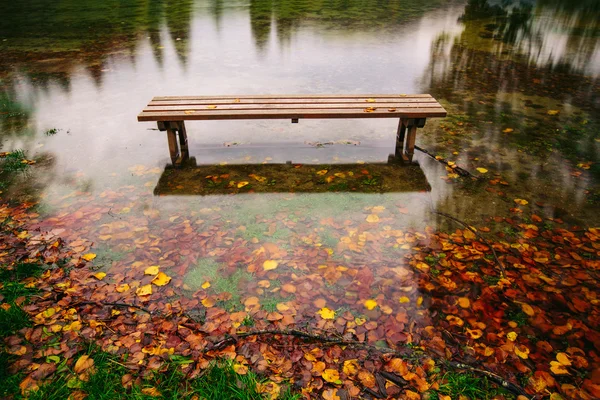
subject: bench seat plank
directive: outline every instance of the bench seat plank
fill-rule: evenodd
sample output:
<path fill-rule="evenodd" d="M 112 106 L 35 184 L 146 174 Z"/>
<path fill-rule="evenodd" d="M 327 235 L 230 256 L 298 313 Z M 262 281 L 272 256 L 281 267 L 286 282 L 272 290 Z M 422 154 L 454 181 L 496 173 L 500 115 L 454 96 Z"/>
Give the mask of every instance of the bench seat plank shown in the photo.
<path fill-rule="evenodd" d="M 235 119 L 308 119 L 331 118 L 413 118 L 446 117 L 446 112 L 442 107 L 422 108 L 397 108 L 392 112 L 388 111 L 388 107 L 377 108 L 371 112 L 367 112 L 362 109 L 287 109 L 223 110 L 216 109 L 212 110 L 197 110 L 187 113 L 183 110 L 179 111 L 158 111 L 142 112 L 138 117 L 138 121 L 167 121 L 190 120 L 212 120 Z"/>
<path fill-rule="evenodd" d="M 309 110 L 342 109 L 364 110 L 368 108 L 376 108 L 374 109 L 384 108 L 387 110 L 395 108 L 440 108 L 439 103 L 371 103 L 351 104 L 339 103 L 317 104 L 238 104 L 210 105 L 179 105 L 157 106 L 147 106 L 142 112 L 180 111 L 202 111 L 245 110 L 267 110 L 271 109 L 276 110 L 294 109 Z"/>
<path fill-rule="evenodd" d="M 154 97 L 154 101 L 185 100 L 207 100 L 212 99 L 217 100 L 222 99 L 226 100 L 231 99 L 303 99 L 364 99 L 371 98 L 375 99 L 380 98 L 433 98 L 430 94 L 352 94 L 348 95 L 239 95 L 217 96 L 160 96 Z"/>

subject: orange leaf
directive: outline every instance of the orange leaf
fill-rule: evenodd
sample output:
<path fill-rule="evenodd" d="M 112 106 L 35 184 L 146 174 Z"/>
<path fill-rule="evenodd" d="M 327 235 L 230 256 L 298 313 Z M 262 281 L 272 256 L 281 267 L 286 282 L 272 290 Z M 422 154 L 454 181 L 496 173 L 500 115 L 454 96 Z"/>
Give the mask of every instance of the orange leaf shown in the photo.
<path fill-rule="evenodd" d="M 358 378 L 363 385 L 370 388 L 374 388 L 376 384 L 375 376 L 371 373 L 365 370 L 361 370 L 358 374 Z"/>
<path fill-rule="evenodd" d="M 74 367 L 74 372 L 78 374 L 82 373 L 94 366 L 94 360 L 88 357 L 90 356 L 86 355 L 82 355 L 77 361 Z"/>

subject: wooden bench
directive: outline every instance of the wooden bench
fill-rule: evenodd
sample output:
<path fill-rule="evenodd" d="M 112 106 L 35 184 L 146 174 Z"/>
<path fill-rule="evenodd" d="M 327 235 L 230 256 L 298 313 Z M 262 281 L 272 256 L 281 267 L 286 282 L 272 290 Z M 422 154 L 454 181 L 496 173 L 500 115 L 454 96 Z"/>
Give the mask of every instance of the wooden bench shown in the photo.
<path fill-rule="evenodd" d="M 417 128 L 423 128 L 427 118 L 447 116 L 445 109 L 429 94 L 406 95 L 402 94 L 380 94 L 378 95 L 290 95 L 234 96 L 175 96 L 155 97 L 138 116 L 138 121 L 156 121 L 160 131 L 166 131 L 171 159 L 174 165 L 179 165 L 189 157 L 187 136 L 184 121 L 189 120 L 281 119 L 290 119 L 293 124 L 302 119 L 359 118 L 399 118 L 396 142 L 396 155 L 407 161 L 412 161 Z"/>

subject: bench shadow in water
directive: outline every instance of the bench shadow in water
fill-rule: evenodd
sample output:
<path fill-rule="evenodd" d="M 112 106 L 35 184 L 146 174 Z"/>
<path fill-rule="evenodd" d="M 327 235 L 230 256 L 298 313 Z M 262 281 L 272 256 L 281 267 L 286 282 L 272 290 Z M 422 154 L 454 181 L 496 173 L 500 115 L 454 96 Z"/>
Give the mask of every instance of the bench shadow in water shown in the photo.
<path fill-rule="evenodd" d="M 313 193 L 340 192 L 371 193 L 414 192 L 430 191 L 431 188 L 420 166 L 416 164 L 403 164 L 391 155 L 388 163 L 348 164 L 295 164 L 291 162 L 280 164 L 198 165 L 193 157 L 182 167 L 166 166 L 154 190 L 154 195 L 210 195 L 256 193 L 281 193 L 290 192 Z"/>

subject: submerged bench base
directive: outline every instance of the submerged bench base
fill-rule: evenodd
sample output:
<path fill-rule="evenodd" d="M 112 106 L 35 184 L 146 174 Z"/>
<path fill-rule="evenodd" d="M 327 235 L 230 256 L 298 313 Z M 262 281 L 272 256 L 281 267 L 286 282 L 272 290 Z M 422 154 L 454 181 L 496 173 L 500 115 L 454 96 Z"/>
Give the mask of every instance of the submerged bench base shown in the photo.
<path fill-rule="evenodd" d="M 188 140 L 185 125 L 185 121 L 157 121 L 159 131 L 166 131 L 170 156 L 172 162 L 174 166 L 179 166 L 189 158 Z M 407 162 L 412 162 L 415 145 L 417 129 L 425 127 L 426 118 L 400 118 L 396 136 L 395 157 L 403 160 Z M 298 119 L 292 119 L 292 123 L 298 123 Z"/>

